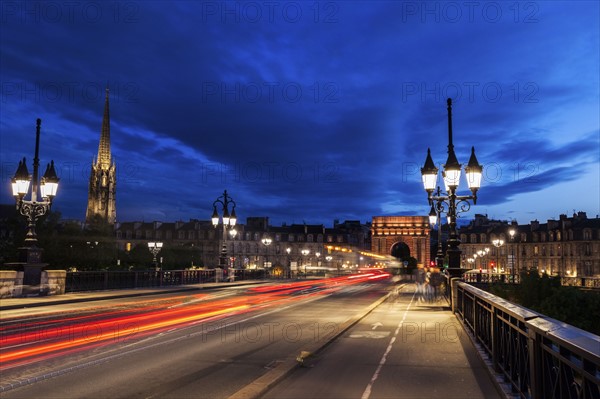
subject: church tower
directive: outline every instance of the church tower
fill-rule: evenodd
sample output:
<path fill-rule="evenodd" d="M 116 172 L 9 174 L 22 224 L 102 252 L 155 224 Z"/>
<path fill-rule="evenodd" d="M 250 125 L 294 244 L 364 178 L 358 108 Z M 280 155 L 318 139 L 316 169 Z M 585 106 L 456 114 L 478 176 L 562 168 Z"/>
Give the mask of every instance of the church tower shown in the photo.
<path fill-rule="evenodd" d="M 86 225 L 93 225 L 99 223 L 106 223 L 114 226 L 116 219 L 116 166 L 111 156 L 110 143 L 109 95 L 109 90 L 107 88 L 100 140 L 98 150 L 97 158 L 92 162 L 89 185 L 88 202 L 86 216 Z"/>

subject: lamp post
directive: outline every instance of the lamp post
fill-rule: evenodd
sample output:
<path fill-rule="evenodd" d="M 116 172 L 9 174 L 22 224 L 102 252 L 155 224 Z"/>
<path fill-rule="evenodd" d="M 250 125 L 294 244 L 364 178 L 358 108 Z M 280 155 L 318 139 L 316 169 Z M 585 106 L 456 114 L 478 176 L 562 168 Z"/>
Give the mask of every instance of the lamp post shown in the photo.
<path fill-rule="evenodd" d="M 499 271 L 500 270 L 499 259 L 499 249 L 503 244 L 504 246 L 504 240 L 500 239 L 494 239 L 492 242 L 492 243 L 496 248 L 496 267 Z"/>
<path fill-rule="evenodd" d="M 267 270 L 269 270 L 268 255 L 268 249 L 272 242 L 272 239 L 269 237 L 264 237 L 261 241 L 262 243 L 265 247 L 265 253 L 264 268 Z"/>
<path fill-rule="evenodd" d="M 429 221 L 432 226 L 432 228 L 439 223 L 438 230 L 438 240 L 436 258 L 436 264 L 437 268 L 441 271 L 443 270 L 443 259 L 444 257 L 442 245 L 442 221 L 441 216 L 444 210 L 443 203 L 444 202 L 438 201 L 434 204 L 433 202 L 431 205 L 431 209 L 429 215 Z M 436 196 L 440 196 L 441 194 L 439 185 L 436 192 Z"/>
<path fill-rule="evenodd" d="M 219 259 L 219 267 L 222 269 L 227 270 L 228 266 L 227 255 L 227 229 L 234 227 L 237 221 L 237 217 L 235 212 L 236 204 L 234 200 L 228 195 L 225 189 L 224 193 L 213 202 L 213 206 L 212 223 L 215 228 L 221 223 L 223 227 L 222 234 L 223 243 Z M 220 205 L 222 209 L 222 216 L 221 218 L 217 209 L 217 205 Z M 229 211 L 230 203 L 232 206 L 232 211 L 230 215 Z"/>
<path fill-rule="evenodd" d="M 429 148 L 424 166 L 421 171 L 424 187 L 428 195 L 429 205 L 435 205 L 448 215 L 449 223 L 449 233 L 447 253 L 448 257 L 448 271 L 451 277 L 462 275 L 460 260 L 461 251 L 459 247 L 460 243 L 457 232 L 456 219 L 458 214 L 468 211 L 470 207 L 469 199 L 476 205 L 477 192 L 480 187 L 483 167 L 479 164 L 475 155 L 474 147 L 471 148 L 471 154 L 468 164 L 465 168 L 467 183 L 473 195 L 457 195 L 461 171 L 461 167 L 455 155 L 452 137 L 452 99 L 447 99 L 448 122 L 448 157 L 442 173 L 446 194 L 441 194 L 440 189 L 434 194 L 437 185 L 438 175 L 438 169 L 433 162 Z"/>
<path fill-rule="evenodd" d="M 286 251 L 287 255 L 287 263 L 288 265 L 287 278 L 291 278 L 291 261 L 290 254 L 292 249 L 290 248 L 292 247 L 287 247 L 285 251 Z"/>
<path fill-rule="evenodd" d="M 43 177 L 39 180 L 39 148 L 41 124 L 39 117 L 36 121 L 36 133 L 35 150 L 33 162 L 33 175 L 30 177 L 26 164 L 26 158 L 20 161 L 16 172 L 11 181 L 12 191 L 18 212 L 27 218 L 27 226 L 24 247 L 20 248 L 20 262 L 24 269 L 24 285 L 36 285 L 40 283 L 42 263 L 41 258 L 42 249 L 37 246 L 38 242 L 35 229 L 37 220 L 48 212 L 57 193 L 59 179 L 56 174 L 53 160 L 47 166 Z M 38 201 L 38 189 L 42 199 Z M 30 200 L 24 199 L 29 192 Z"/>
<path fill-rule="evenodd" d="M 310 250 L 306 249 L 302 249 L 301 252 L 301 253 L 303 256 L 304 274 L 305 278 L 307 277 L 306 272 L 306 257 L 310 254 Z"/>
<path fill-rule="evenodd" d="M 514 282 L 515 278 L 515 265 L 514 244 L 514 238 L 516 234 L 516 229 L 512 228 L 510 228 L 508 232 L 509 234 L 511 245 L 511 282 L 515 283 Z"/>
<path fill-rule="evenodd" d="M 148 242 L 148 248 L 151 253 L 153 256 L 153 265 L 156 271 L 159 271 L 158 265 L 157 258 L 158 253 L 160 252 L 163 246 L 163 242 Z"/>
<path fill-rule="evenodd" d="M 234 228 L 233 228 L 229 231 L 229 235 L 230 235 L 233 242 L 232 251 L 232 260 L 231 265 L 232 263 L 232 268 L 235 269 L 235 263 L 236 259 L 235 254 L 235 238 L 237 234 L 237 230 Z"/>
<path fill-rule="evenodd" d="M 317 251 L 316 253 L 315 251 L 316 263 L 316 268 L 317 269 L 313 268 L 313 275 L 318 275 L 321 273 L 320 268 L 320 259 L 321 253 Z M 315 271 L 316 269 L 316 273 Z"/>

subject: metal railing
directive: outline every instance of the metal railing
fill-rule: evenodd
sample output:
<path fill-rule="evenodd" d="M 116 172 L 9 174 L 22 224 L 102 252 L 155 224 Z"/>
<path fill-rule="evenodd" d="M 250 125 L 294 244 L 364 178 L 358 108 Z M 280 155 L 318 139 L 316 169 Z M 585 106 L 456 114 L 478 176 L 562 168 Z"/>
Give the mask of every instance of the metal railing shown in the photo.
<path fill-rule="evenodd" d="M 211 282 L 215 281 L 215 270 L 185 270 L 163 271 L 151 271 L 93 271 L 67 272 L 65 288 L 65 292 L 73 292 L 103 290 L 133 288 L 145 288 Z"/>
<path fill-rule="evenodd" d="M 495 370 L 503 375 L 505 380 L 519 397 L 526 398 L 562 399 L 567 398 L 596 399 L 600 398 L 600 337 L 519 306 L 456 279 L 452 279 L 453 311 L 489 357 Z"/>
<path fill-rule="evenodd" d="M 65 292 L 75 292 L 135 288 L 146 288 L 159 287 L 216 282 L 217 278 L 216 269 L 207 269 L 203 270 L 171 270 L 155 271 L 151 270 L 139 271 L 93 271 L 67 272 L 65 286 Z M 263 270 L 242 270 L 236 269 L 234 281 L 257 279 L 262 279 L 265 275 Z M 225 274 L 219 277 L 219 281 L 230 281 Z"/>

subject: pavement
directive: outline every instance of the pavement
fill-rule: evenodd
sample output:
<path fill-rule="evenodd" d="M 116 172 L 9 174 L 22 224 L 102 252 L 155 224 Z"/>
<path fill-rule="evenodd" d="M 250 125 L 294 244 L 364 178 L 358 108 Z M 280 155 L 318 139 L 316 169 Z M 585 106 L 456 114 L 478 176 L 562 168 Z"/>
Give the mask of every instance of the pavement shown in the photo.
<path fill-rule="evenodd" d="M 121 289 L 101 291 L 94 291 L 71 293 L 53 296 L 36 296 L 16 298 L 6 298 L 0 299 L 0 311 L 59 305 L 73 303 L 115 299 L 122 298 L 164 294 L 191 291 L 213 289 L 266 283 L 268 281 L 258 280 L 243 280 L 245 281 L 192 284 L 163 287 L 127 289 Z"/>

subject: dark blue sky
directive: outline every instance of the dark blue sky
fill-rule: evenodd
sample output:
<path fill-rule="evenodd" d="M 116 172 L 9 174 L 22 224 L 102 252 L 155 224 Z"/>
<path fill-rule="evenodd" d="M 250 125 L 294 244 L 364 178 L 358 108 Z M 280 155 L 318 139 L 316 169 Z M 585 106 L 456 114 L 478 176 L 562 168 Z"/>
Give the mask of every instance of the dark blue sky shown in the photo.
<path fill-rule="evenodd" d="M 238 217 L 269 216 L 273 223 L 331 223 L 333 219 L 370 220 L 373 215 L 428 214 L 428 207 L 419 172 L 429 146 L 436 164 L 445 162 L 447 139 L 446 97 L 453 97 L 454 141 L 459 162 L 466 163 L 472 145 L 485 169 L 478 202 L 464 218 L 483 212 L 496 219 L 544 220 L 577 210 L 594 216 L 600 212 L 600 55 L 599 3 L 595 1 L 469 2 L 374 1 L 292 2 L 136 2 L 37 2 L 3 1 L 0 30 L 2 203 L 12 203 L 9 184 L 20 158 L 26 156 L 32 170 L 36 118 L 42 118 L 41 164 L 55 160 L 61 182 L 54 207 L 67 218 L 84 219 L 90 166 L 98 147 L 106 84 L 110 85 L 111 143 L 117 166 L 117 217 L 118 221 L 209 219 L 212 203 L 226 188 L 237 203 Z"/>

